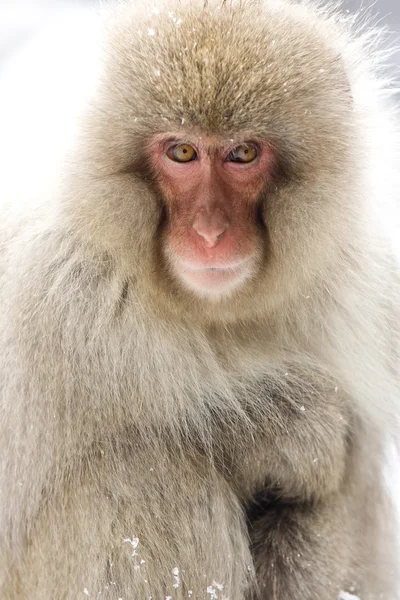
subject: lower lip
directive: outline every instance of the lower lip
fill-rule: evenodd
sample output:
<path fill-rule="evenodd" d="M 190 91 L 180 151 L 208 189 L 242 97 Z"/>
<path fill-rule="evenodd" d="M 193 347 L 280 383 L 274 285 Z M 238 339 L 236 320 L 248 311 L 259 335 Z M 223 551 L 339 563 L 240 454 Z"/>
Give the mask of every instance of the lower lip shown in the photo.
<path fill-rule="evenodd" d="M 186 264 L 181 266 L 179 273 L 181 279 L 191 287 L 200 292 L 213 295 L 231 290 L 247 278 L 250 272 L 248 259 L 240 263 L 229 266 L 219 267 L 193 267 Z"/>

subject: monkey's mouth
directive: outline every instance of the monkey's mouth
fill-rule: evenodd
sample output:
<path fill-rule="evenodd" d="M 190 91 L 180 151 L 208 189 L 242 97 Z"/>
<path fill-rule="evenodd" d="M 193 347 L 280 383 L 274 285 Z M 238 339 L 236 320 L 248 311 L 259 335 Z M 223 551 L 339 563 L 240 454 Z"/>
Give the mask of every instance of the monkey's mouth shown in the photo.
<path fill-rule="evenodd" d="M 175 263 L 174 269 L 179 278 L 184 285 L 202 297 L 215 298 L 219 298 L 230 293 L 235 289 L 246 281 L 252 274 L 254 270 L 254 265 L 252 260 L 248 258 L 247 259 L 227 265 L 219 265 L 207 266 L 191 265 L 187 263 Z"/>
<path fill-rule="evenodd" d="M 192 272 L 197 272 L 207 273 L 214 272 L 219 273 L 230 272 L 234 272 L 238 270 L 239 268 L 238 264 L 233 266 L 226 267 L 222 266 L 207 267 L 199 268 L 200 267 L 193 268 L 189 268 L 188 270 Z"/>

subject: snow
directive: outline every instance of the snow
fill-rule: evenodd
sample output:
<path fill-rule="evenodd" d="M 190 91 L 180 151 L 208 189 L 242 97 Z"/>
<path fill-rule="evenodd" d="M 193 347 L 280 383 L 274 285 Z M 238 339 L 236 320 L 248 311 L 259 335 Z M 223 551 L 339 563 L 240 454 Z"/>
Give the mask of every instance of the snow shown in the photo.
<path fill-rule="evenodd" d="M 359 600 L 361 599 L 357 596 L 353 594 L 343 591 L 342 591 L 339 593 L 338 600 Z"/>

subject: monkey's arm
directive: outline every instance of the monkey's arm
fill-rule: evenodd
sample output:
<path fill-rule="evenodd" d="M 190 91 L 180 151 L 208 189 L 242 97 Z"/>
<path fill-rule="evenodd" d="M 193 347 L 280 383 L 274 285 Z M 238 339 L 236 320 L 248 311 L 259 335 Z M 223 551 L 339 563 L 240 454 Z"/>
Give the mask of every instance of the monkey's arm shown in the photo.
<path fill-rule="evenodd" d="M 379 450 L 373 447 L 367 455 L 361 447 L 351 449 L 347 459 L 346 474 L 339 489 L 315 501 L 298 501 L 270 495 L 258 498 L 258 505 L 253 505 L 249 513 L 249 528 L 260 596 L 256 596 L 258 600 L 283 600 L 289 598 L 303 598 L 307 600 L 337 600 L 341 591 L 369 600 L 385 599 L 394 600 L 400 598 L 396 583 L 397 575 L 396 528 L 393 523 L 389 523 L 381 516 L 389 509 L 389 499 L 385 496 L 382 473 L 377 458 Z"/>
<path fill-rule="evenodd" d="M 361 425 L 346 407 L 346 399 L 334 385 L 331 394 L 316 394 L 297 407 L 295 402 L 288 403 L 282 398 L 277 399 L 280 409 L 280 421 L 276 415 L 271 427 L 265 431 L 264 444 L 256 446 L 247 457 L 244 471 L 255 476 L 256 490 L 248 502 L 247 516 L 259 592 L 261 600 L 285 600 L 289 598 L 303 598 L 307 600 L 336 600 L 341 590 L 372 600 L 383 598 L 393 600 L 398 597 L 395 587 L 396 575 L 395 533 L 381 518 L 381 512 L 388 509 L 381 466 L 384 460 L 382 445 L 366 425 Z M 262 486 L 262 467 L 267 475 Z"/>

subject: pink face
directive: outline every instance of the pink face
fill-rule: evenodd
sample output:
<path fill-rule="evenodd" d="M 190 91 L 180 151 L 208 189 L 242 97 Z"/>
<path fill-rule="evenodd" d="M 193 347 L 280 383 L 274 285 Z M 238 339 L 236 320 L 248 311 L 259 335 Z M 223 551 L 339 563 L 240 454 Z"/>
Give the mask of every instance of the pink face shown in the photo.
<path fill-rule="evenodd" d="M 251 139 L 222 141 L 214 138 L 197 138 L 190 135 L 184 138 L 180 135 L 164 135 L 154 138 L 150 152 L 159 187 L 168 208 L 168 223 L 164 252 L 173 272 L 184 285 L 202 297 L 217 298 L 227 294 L 250 278 L 257 269 L 262 251 L 262 241 L 257 220 L 258 199 L 270 175 L 274 157 L 271 149 L 265 142 Z"/>

